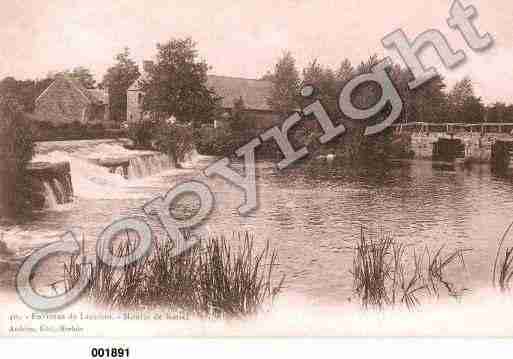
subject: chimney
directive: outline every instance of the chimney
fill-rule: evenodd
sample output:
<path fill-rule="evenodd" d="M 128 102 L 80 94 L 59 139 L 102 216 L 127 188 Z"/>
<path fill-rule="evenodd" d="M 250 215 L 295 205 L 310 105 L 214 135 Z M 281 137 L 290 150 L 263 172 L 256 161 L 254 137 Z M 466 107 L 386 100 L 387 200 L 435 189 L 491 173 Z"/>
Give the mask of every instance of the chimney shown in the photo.
<path fill-rule="evenodd" d="M 150 72 L 154 65 L 153 61 L 144 61 L 143 64 L 143 70 L 146 72 Z"/>

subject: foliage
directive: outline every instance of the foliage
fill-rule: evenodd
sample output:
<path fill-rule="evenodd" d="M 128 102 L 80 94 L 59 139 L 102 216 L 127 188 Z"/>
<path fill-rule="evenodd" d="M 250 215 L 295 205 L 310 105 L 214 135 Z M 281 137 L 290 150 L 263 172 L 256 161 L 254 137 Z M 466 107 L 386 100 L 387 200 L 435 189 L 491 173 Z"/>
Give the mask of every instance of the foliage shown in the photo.
<path fill-rule="evenodd" d="M 78 66 L 70 70 L 66 70 L 59 73 L 59 74 L 68 76 L 73 79 L 79 82 L 84 88 L 88 89 L 92 89 L 96 88 L 96 81 L 93 75 L 89 69 L 82 66 Z"/>
<path fill-rule="evenodd" d="M 196 145 L 199 152 L 206 155 L 224 156 L 231 157 L 235 156 L 235 151 L 258 136 L 258 132 L 252 126 L 254 119 L 245 112 L 245 105 L 243 99 L 235 101 L 234 106 L 229 117 L 222 119 L 221 124 L 218 128 L 214 128 L 208 125 L 203 126 L 197 132 Z"/>
<path fill-rule="evenodd" d="M 93 76 L 89 70 L 83 67 L 78 67 L 72 70 L 67 70 L 63 72 L 50 74 L 45 79 L 25 80 L 17 80 L 12 77 L 7 77 L 0 81 L 0 94 L 7 96 L 15 101 L 20 105 L 23 112 L 30 113 L 34 113 L 36 99 L 50 86 L 57 74 L 64 74 L 73 78 L 80 82 L 86 88 L 91 89 L 95 87 L 96 83 Z"/>
<path fill-rule="evenodd" d="M 450 122 L 479 123 L 483 122 L 484 118 L 484 107 L 481 102 L 481 98 L 475 97 L 474 92 L 473 83 L 469 77 L 466 77 L 455 84 L 448 97 L 450 118 Z"/>
<path fill-rule="evenodd" d="M 185 160 L 185 156 L 193 150 L 194 139 L 193 136 L 193 131 L 191 127 L 186 125 L 175 123 L 174 124 L 168 123 L 163 123 L 159 126 L 155 126 L 152 130 L 153 147 L 160 152 L 168 154 L 174 161 L 177 165 Z"/>
<path fill-rule="evenodd" d="M 35 102 L 38 96 L 53 82 L 53 78 L 48 78 L 40 80 L 25 80 L 21 81 L 11 77 L 7 77 L 0 82 L 0 94 L 1 94 L 10 98 L 17 102 L 21 107 L 22 111 L 29 113 L 35 112 Z"/>
<path fill-rule="evenodd" d="M 306 133 L 302 135 L 306 139 L 306 143 L 312 146 L 314 153 L 316 149 L 320 152 L 334 153 L 338 161 L 346 163 L 382 163 L 390 154 L 392 136 L 390 130 L 373 136 L 364 136 L 366 121 L 349 121 L 338 108 L 338 97 L 339 93 L 346 83 L 351 80 L 353 76 L 369 72 L 379 61 L 375 54 L 359 64 L 355 70 L 348 59 L 344 60 L 337 71 L 321 65 L 315 61 L 309 64 L 303 71 L 303 83 L 313 85 L 316 89 L 313 99 L 320 99 L 332 119 L 339 118 L 346 127 L 346 133 L 322 147 L 316 146 L 312 139 L 319 137 L 319 127 L 306 128 Z M 361 108 L 368 108 L 378 101 L 380 97 L 380 87 L 373 83 L 366 83 L 356 89 L 352 99 L 354 106 Z M 386 108 L 375 117 L 384 116 L 390 109 Z M 311 102 L 305 100 L 303 105 Z"/>
<path fill-rule="evenodd" d="M 267 101 L 270 108 L 277 112 L 282 116 L 285 116 L 299 107 L 299 89 L 300 83 L 299 72 L 296 67 L 296 63 L 294 58 L 290 52 L 285 52 L 276 64 L 273 72 L 265 75 L 264 79 L 271 81 L 273 85 L 270 95 Z"/>
<path fill-rule="evenodd" d="M 127 118 L 127 91 L 132 84 L 139 78 L 140 74 L 138 67 L 134 61 L 130 57 L 130 53 L 128 48 L 125 48 L 123 52 L 115 56 L 116 64 L 109 68 L 103 79 L 102 86 L 108 89 L 110 105 L 110 112 L 111 120 L 118 122 L 124 122 Z"/>
<path fill-rule="evenodd" d="M 496 103 L 489 105 L 485 111 L 486 115 L 486 122 L 495 123 L 513 122 L 513 104 L 508 105 L 504 103 L 500 102 L 496 102 Z"/>
<path fill-rule="evenodd" d="M 419 87 L 414 90 L 408 90 L 406 97 L 404 97 L 404 101 L 406 114 L 406 122 L 437 122 L 441 123 L 451 121 L 449 109 L 450 103 L 448 98 L 444 91 L 446 87 L 442 77 L 437 77 Z"/>
<path fill-rule="evenodd" d="M 242 135 L 247 132 L 249 128 L 248 124 L 253 123 L 253 119 L 248 117 L 244 112 L 246 108 L 245 104 L 242 98 L 235 101 L 233 108 L 231 112 L 231 116 L 228 120 L 228 126 L 230 130 L 234 133 L 238 133 Z"/>
<path fill-rule="evenodd" d="M 151 121 L 137 121 L 135 122 L 130 122 L 128 128 L 128 137 L 132 140 L 133 146 L 137 149 L 151 149 L 152 147 L 153 128 L 155 127 L 155 123 Z"/>
<path fill-rule="evenodd" d="M 35 147 L 32 132 L 30 127 L 30 123 L 23 114 L 21 106 L 12 97 L 0 95 L 0 116 L 2 124 L 0 128 L 1 140 L 1 155 L 2 161 L 1 166 L 2 174 L 0 180 L 0 185 L 2 193 L 0 207 L 3 215 L 12 216 L 20 215 L 30 210 L 30 186 L 31 188 L 30 178 L 27 174 L 27 167 L 29 163 L 34 155 Z"/>
<path fill-rule="evenodd" d="M 154 119 L 165 120 L 173 116 L 181 123 L 193 123 L 197 129 L 203 123 L 211 122 L 219 110 L 219 99 L 211 89 L 207 88 L 207 72 L 209 68 L 206 62 L 199 60 L 195 43 L 188 37 L 187 39 L 173 39 L 166 43 L 157 45 L 156 63 L 148 69 L 147 77 L 141 80 L 141 91 L 145 94 L 143 100 L 143 110 Z"/>
<path fill-rule="evenodd" d="M 137 122 L 133 122 L 129 124 L 128 134 L 133 143 L 134 149 L 155 150 L 167 154 L 178 164 L 184 161 L 186 155 L 192 151 L 194 142 L 192 127 L 183 124 L 159 121 L 143 120 Z"/>
<path fill-rule="evenodd" d="M 335 72 L 330 67 L 325 67 L 318 63 L 317 60 L 313 60 L 303 71 L 303 84 L 313 85 L 316 88 L 315 99 L 320 99 L 329 114 L 333 115 L 338 113 L 338 86 Z M 311 101 L 302 99 L 302 106 Z"/>

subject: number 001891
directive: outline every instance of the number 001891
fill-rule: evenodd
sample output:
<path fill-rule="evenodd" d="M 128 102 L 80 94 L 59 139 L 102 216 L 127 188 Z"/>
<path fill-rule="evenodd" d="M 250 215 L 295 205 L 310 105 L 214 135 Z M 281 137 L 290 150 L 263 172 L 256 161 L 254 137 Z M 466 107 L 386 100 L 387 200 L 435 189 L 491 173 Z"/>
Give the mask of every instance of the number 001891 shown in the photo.
<path fill-rule="evenodd" d="M 94 358 L 128 358 L 130 353 L 129 349 L 127 348 L 92 348 L 91 352 L 91 356 Z"/>

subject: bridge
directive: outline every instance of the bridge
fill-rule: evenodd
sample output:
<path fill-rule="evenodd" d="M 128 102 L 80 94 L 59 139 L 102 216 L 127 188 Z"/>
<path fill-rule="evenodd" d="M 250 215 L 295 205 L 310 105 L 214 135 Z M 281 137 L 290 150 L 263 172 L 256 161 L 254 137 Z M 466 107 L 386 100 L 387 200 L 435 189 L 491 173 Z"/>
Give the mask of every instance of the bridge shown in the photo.
<path fill-rule="evenodd" d="M 487 163 L 491 161 L 492 157 L 492 149 L 497 141 L 506 142 L 513 141 L 513 123 L 481 123 L 477 124 L 455 123 L 440 123 L 418 122 L 413 122 L 409 123 L 400 123 L 392 125 L 394 129 L 394 134 L 398 137 L 407 138 L 408 146 L 408 150 L 413 152 L 415 158 L 426 159 L 432 159 L 433 153 L 433 145 L 441 138 L 448 138 L 459 139 L 464 146 L 464 151 L 465 159 L 473 162 L 482 163 Z"/>
<path fill-rule="evenodd" d="M 396 133 L 401 133 L 405 132 L 414 133 L 432 133 L 430 132 L 438 133 L 455 134 L 459 133 L 480 134 L 511 134 L 513 130 L 513 123 L 488 123 L 490 122 L 476 124 L 458 123 L 441 123 L 419 122 L 407 122 L 405 123 L 398 123 L 391 126 L 395 128 Z"/>

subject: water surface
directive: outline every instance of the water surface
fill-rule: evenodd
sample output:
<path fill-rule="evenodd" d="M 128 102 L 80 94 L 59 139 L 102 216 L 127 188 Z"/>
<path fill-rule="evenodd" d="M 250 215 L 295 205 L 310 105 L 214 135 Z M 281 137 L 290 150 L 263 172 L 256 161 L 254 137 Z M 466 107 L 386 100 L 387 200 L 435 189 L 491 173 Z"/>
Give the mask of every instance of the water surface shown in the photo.
<path fill-rule="evenodd" d="M 399 240 L 420 247 L 437 248 L 445 244 L 447 249 L 466 248 L 473 250 L 466 254 L 466 268 L 457 267 L 449 274 L 467 288 L 476 290 L 490 285 L 491 269 L 499 237 L 513 218 L 513 182 L 509 179 L 492 176 L 487 165 L 453 171 L 434 170 L 430 162 L 414 161 L 392 166 L 385 170 L 356 170 L 324 164 L 316 168 L 297 167 L 280 172 L 271 161 L 257 163 L 258 209 L 247 217 L 238 216 L 237 209 L 244 201 L 243 192 L 220 178 L 209 179 L 208 184 L 215 195 L 216 207 L 206 224 L 211 232 L 231 236 L 232 231 L 248 231 L 253 233 L 260 248 L 268 241 L 280 254 L 277 275 L 286 274 L 285 292 L 300 296 L 313 303 L 345 303 L 352 294 L 351 270 L 353 254 L 350 249 L 360 234 L 361 228 L 383 229 L 391 233 Z M 46 209 L 21 224 L 3 228 L 6 242 L 20 257 L 38 247 L 56 240 L 67 229 L 80 226 L 86 234 L 88 252 L 92 254 L 96 238 L 103 229 L 115 220 L 127 215 L 142 215 L 141 207 L 156 196 L 165 194 L 175 183 L 196 177 L 215 158 L 199 156 L 186 164 L 184 169 L 170 169 L 153 176 L 127 180 L 85 160 L 83 154 L 98 151 L 111 157 L 116 151 L 116 143 L 98 148 L 89 143 L 90 151 L 71 149 L 65 151 L 46 147 L 41 159 L 70 160 L 76 197 L 73 203 Z M 41 275 L 49 282 L 62 270 L 54 264 Z"/>

